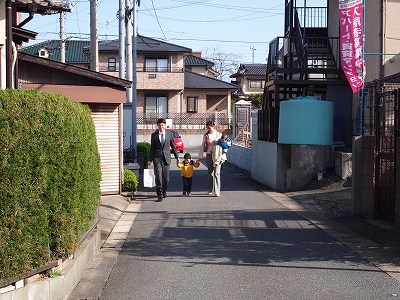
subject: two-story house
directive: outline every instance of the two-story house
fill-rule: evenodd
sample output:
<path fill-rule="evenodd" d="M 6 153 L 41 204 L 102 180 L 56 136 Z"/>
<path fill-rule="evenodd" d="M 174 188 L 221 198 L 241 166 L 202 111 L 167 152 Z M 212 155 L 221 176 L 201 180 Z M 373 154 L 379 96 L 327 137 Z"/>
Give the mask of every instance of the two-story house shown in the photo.
<path fill-rule="evenodd" d="M 264 89 L 265 81 L 265 76 L 267 68 L 267 64 L 240 64 L 236 73 L 230 75 L 230 78 L 235 79 L 231 81 L 239 86 L 238 95 L 247 99 L 250 94 L 259 93 L 263 93 Z"/>

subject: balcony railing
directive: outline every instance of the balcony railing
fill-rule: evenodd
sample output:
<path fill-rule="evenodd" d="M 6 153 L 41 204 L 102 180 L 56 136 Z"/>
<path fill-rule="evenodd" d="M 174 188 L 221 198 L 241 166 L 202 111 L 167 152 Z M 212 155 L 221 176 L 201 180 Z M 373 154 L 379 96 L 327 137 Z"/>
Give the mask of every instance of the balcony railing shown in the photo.
<path fill-rule="evenodd" d="M 164 68 L 156 67 L 146 67 L 144 68 L 137 68 L 137 71 L 140 72 L 162 72 L 177 73 L 181 73 L 185 70 L 183 68 L 177 67 L 162 67 Z"/>
<path fill-rule="evenodd" d="M 340 54 L 340 46 L 338 37 L 277 37 L 269 44 L 268 69 L 268 74 L 271 74 L 282 68 L 289 69 L 308 69 L 313 73 L 319 73 L 318 70 L 322 73 L 329 73 L 326 69 L 340 69 L 341 67 L 339 56 Z M 291 62 L 288 58 L 291 54 L 292 59 Z M 301 65 L 300 62 L 300 54 L 301 58 Z M 297 48 L 302 47 L 301 50 Z"/>
<path fill-rule="evenodd" d="M 175 67 L 171 68 L 170 67 L 166 68 L 151 68 L 148 67 L 144 68 L 137 68 L 136 71 L 139 72 L 159 73 L 183 73 L 184 71 L 184 69 L 179 67 Z M 107 66 L 100 66 L 99 68 L 99 72 L 109 73 L 110 72 L 119 72 L 119 70 L 118 66 L 113 69 L 111 69 Z"/>
<path fill-rule="evenodd" d="M 230 121 L 227 113 L 221 113 L 218 112 L 214 113 L 147 113 L 137 114 L 137 124 L 155 124 L 159 118 L 170 119 L 172 120 L 172 124 L 187 125 L 205 125 L 209 121 L 213 121 L 217 125 L 229 125 Z"/>
<path fill-rule="evenodd" d="M 296 7 L 295 9 L 297 12 L 299 17 L 300 25 L 303 29 L 305 27 L 308 28 L 326 28 L 327 26 L 327 8 L 325 7 Z"/>

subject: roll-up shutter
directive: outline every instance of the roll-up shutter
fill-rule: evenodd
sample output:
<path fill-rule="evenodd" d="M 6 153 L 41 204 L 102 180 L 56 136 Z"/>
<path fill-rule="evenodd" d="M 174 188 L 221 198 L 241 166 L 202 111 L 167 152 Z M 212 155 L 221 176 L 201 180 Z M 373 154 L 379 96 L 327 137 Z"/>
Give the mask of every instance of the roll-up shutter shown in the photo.
<path fill-rule="evenodd" d="M 92 117 L 94 121 L 98 146 L 101 162 L 102 179 L 100 183 L 100 186 L 102 194 L 119 194 L 120 190 L 120 141 L 119 126 L 120 122 L 119 117 L 119 104 L 89 104 L 92 111 Z"/>

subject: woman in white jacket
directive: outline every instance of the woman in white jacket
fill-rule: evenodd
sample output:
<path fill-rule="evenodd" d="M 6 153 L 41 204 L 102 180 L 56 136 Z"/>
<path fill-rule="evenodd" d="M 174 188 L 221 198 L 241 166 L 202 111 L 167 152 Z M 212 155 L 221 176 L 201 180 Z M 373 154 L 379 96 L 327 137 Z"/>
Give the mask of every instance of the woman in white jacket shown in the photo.
<path fill-rule="evenodd" d="M 215 196 L 218 197 L 220 196 L 221 183 L 220 174 L 221 169 L 222 165 L 227 159 L 226 154 L 223 148 L 222 148 L 217 142 L 213 148 L 212 155 L 213 166 L 214 170 L 212 175 L 213 179 L 213 191 Z M 226 134 L 222 134 L 221 138 L 220 139 L 221 142 L 226 142 L 228 136 Z"/>
<path fill-rule="evenodd" d="M 214 147 L 221 135 L 214 127 L 216 125 L 211 121 L 206 122 L 206 128 L 207 130 L 203 137 L 197 162 L 200 162 L 203 158 L 205 153 L 206 159 L 206 164 L 208 171 L 208 194 L 210 195 L 215 194 L 213 186 L 214 186 L 213 181 L 215 170 L 213 166 L 212 155 Z"/>

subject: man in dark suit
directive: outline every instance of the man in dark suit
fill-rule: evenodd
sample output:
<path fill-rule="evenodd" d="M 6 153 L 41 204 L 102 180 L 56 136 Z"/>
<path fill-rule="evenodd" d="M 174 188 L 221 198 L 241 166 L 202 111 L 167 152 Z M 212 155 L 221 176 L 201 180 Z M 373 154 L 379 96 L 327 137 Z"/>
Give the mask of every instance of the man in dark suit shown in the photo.
<path fill-rule="evenodd" d="M 150 154 L 148 164 L 149 166 L 153 161 L 154 167 L 155 180 L 156 186 L 156 190 L 158 198 L 155 202 L 160 202 L 166 197 L 166 193 L 169 181 L 169 174 L 171 161 L 170 146 L 178 164 L 179 162 L 179 157 L 174 141 L 173 137 L 172 132 L 166 130 L 166 123 L 165 119 L 157 119 L 157 125 L 158 129 L 151 136 L 151 141 Z"/>

